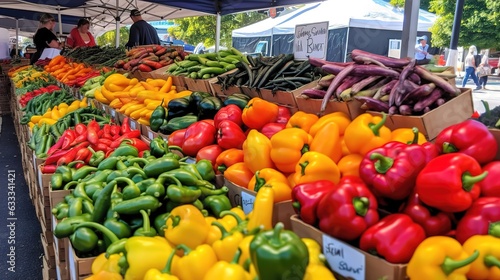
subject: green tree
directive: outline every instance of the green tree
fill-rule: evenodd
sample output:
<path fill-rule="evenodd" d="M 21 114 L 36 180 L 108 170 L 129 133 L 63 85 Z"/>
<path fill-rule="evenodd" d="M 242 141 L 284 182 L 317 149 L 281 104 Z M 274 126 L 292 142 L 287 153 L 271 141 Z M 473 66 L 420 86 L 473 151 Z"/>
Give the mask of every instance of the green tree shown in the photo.
<path fill-rule="evenodd" d="M 111 30 L 107 32 L 96 38 L 97 41 L 96 41 L 99 46 L 104 46 L 109 45 L 114 46 L 115 44 L 115 38 L 116 30 Z M 121 27 L 120 30 L 120 46 L 124 46 L 128 41 L 129 37 L 129 29 L 126 27 Z"/>
<path fill-rule="evenodd" d="M 396 7 L 403 8 L 405 4 L 405 0 L 390 0 L 390 4 Z M 425 10 L 428 11 L 429 9 L 429 5 L 431 0 L 420 0 L 420 8 Z M 413 0 L 408 0 L 411 1 Z"/>
<path fill-rule="evenodd" d="M 459 36 L 458 45 L 463 46 L 476 45 L 479 49 L 486 48 L 491 48 L 496 49 L 500 47 L 500 33 L 498 32 L 500 16 L 500 2 L 497 0 L 467 0 L 464 4 Z M 439 17 L 431 29 L 432 37 L 432 46 L 448 47 L 451 40 L 451 35 L 456 6 L 456 0 L 430 0 L 430 11 L 435 13 Z"/>
<path fill-rule="evenodd" d="M 178 39 L 183 40 L 188 43 L 195 45 L 201 42 L 206 46 L 211 46 L 215 44 L 216 16 L 202 16 L 198 17 L 192 17 L 180 19 L 175 19 L 174 21 L 177 26 L 169 28 L 168 32 L 173 35 Z M 231 35 L 233 30 L 241 27 L 246 26 L 264 19 L 268 16 L 264 14 L 255 12 L 247 12 L 243 13 L 240 13 L 221 16 L 221 28 L 220 43 L 222 46 L 229 47 L 232 45 L 232 39 Z"/>

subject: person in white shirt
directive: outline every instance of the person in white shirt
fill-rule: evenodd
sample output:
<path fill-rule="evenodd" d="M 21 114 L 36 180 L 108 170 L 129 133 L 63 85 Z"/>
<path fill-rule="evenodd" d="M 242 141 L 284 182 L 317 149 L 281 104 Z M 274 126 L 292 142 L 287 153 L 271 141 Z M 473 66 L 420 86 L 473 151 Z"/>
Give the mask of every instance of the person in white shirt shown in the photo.
<path fill-rule="evenodd" d="M 475 46 L 473 45 L 469 47 L 469 52 L 465 59 L 464 63 L 465 65 L 465 74 L 464 78 L 462 82 L 462 86 L 464 89 L 466 84 L 470 76 L 473 80 L 476 86 L 475 90 L 478 90 L 482 88 L 479 84 L 478 79 L 475 73 L 476 71 L 476 65 L 474 56 L 477 54 L 477 50 Z"/>
<path fill-rule="evenodd" d="M 429 63 L 432 57 L 433 56 L 428 53 L 429 46 L 427 43 L 428 37 L 425 35 L 418 39 L 419 43 L 415 46 L 415 54 L 416 64 L 420 65 Z"/>

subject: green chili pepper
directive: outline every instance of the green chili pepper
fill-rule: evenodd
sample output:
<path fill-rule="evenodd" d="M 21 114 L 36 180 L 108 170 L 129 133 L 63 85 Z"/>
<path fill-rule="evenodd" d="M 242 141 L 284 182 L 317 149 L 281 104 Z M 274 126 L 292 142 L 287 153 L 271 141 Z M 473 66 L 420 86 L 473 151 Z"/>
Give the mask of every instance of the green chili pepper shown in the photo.
<path fill-rule="evenodd" d="M 203 206 L 211 212 L 215 217 L 220 218 L 220 214 L 222 211 L 229 210 L 232 208 L 231 203 L 229 199 L 226 194 L 221 194 L 219 195 L 215 195 L 207 196 L 203 201 Z"/>
<path fill-rule="evenodd" d="M 162 205 L 157 198 L 148 195 L 144 195 L 118 203 L 113 209 L 119 214 L 127 214 L 125 215 L 139 214 L 141 210 L 149 210 L 154 211 Z"/>
<path fill-rule="evenodd" d="M 101 183 L 90 183 L 92 184 L 85 183 L 85 185 L 84 190 L 88 197 L 93 197 L 94 193 L 98 190 L 101 190 L 105 184 L 103 182 Z"/>
<path fill-rule="evenodd" d="M 149 161 L 148 160 L 144 158 L 135 157 L 133 158 L 129 158 L 127 159 L 125 164 L 128 166 L 132 166 L 137 163 L 139 163 L 140 167 L 144 167 Z"/>
<path fill-rule="evenodd" d="M 137 183 L 136 182 L 136 186 L 140 188 L 141 193 L 145 192 L 149 186 L 155 183 L 156 179 L 154 178 L 148 178 L 150 179 L 143 180 Z"/>
<path fill-rule="evenodd" d="M 57 224 L 54 230 L 54 235 L 58 238 L 63 238 L 68 237 L 73 233 L 75 229 L 75 225 L 85 222 L 87 222 L 91 221 L 92 216 L 86 213 L 79 216 L 71 217 L 64 219 L 58 223 Z"/>
<path fill-rule="evenodd" d="M 191 203 L 195 201 L 201 196 L 201 192 L 202 191 L 197 188 L 193 187 L 185 187 L 181 185 L 177 184 L 173 184 L 168 186 L 166 190 L 166 194 L 169 200 L 171 201 L 185 204 L 186 203 Z"/>
<path fill-rule="evenodd" d="M 99 223 L 103 222 L 106 216 L 108 210 L 111 205 L 111 195 L 115 186 L 118 183 L 114 180 L 110 182 L 99 192 L 99 194 L 97 197 L 94 201 L 94 211 L 92 215 L 92 221 Z"/>
<path fill-rule="evenodd" d="M 203 180 L 202 176 L 201 175 L 196 167 L 196 165 L 192 163 L 189 163 L 181 162 L 181 169 L 184 169 L 190 172 L 199 180 Z"/>
<path fill-rule="evenodd" d="M 61 174 L 63 183 L 67 183 L 72 181 L 72 176 L 74 171 L 68 166 L 70 165 L 62 165 L 58 166 L 55 172 L 55 174 Z"/>
<path fill-rule="evenodd" d="M 60 207 L 55 215 L 57 220 L 61 220 L 68 217 L 69 213 L 69 206 L 66 204 Z"/>
<path fill-rule="evenodd" d="M 82 198 L 83 200 L 87 200 L 91 202 L 92 202 L 92 200 L 88 195 L 85 190 L 85 183 L 78 183 L 73 191 L 73 195 L 76 197 Z"/>
<path fill-rule="evenodd" d="M 110 255 L 115 254 L 123 253 L 124 255 L 126 254 L 125 245 L 127 242 L 128 238 L 123 238 L 110 244 L 106 250 L 106 258 L 109 258 Z"/>
<path fill-rule="evenodd" d="M 125 165 L 125 164 L 122 160 L 118 160 L 115 167 L 116 170 L 124 170 L 129 166 Z"/>
<path fill-rule="evenodd" d="M 179 161 L 177 159 L 165 157 L 163 157 L 151 161 L 144 166 L 143 170 L 148 178 L 154 177 L 158 177 L 161 174 L 167 171 L 175 169 L 180 167 Z"/>
<path fill-rule="evenodd" d="M 219 189 L 212 189 L 204 187 L 199 187 L 202 193 L 202 196 L 205 197 L 216 195 L 227 195 L 228 191 L 229 193 L 229 188 L 226 186 L 224 186 Z"/>
<path fill-rule="evenodd" d="M 122 143 L 119 147 L 117 147 L 114 151 L 110 156 L 110 157 L 127 156 L 131 156 L 138 157 L 138 149 L 133 146 L 126 143 Z"/>
<path fill-rule="evenodd" d="M 63 175 L 60 173 L 53 173 L 51 177 L 51 188 L 54 190 L 58 190 L 62 189 L 63 185 Z"/>
<path fill-rule="evenodd" d="M 151 155 L 152 155 L 158 158 L 163 156 L 168 153 L 169 153 L 168 145 L 167 143 L 161 136 L 157 136 L 151 141 L 150 145 Z"/>
<path fill-rule="evenodd" d="M 160 175 L 158 179 L 165 175 L 169 175 L 173 176 L 179 180 L 183 185 L 196 186 L 204 186 L 208 188 L 215 188 L 215 186 L 209 182 L 204 180 L 200 180 L 191 172 L 187 170 L 180 168 L 172 170 L 165 172 L 164 172 Z"/>
<path fill-rule="evenodd" d="M 155 228 L 150 226 L 150 218 L 145 210 L 140 210 L 143 220 L 143 226 L 135 231 L 134 234 L 134 236 L 143 236 L 152 237 L 157 235 Z"/>
<path fill-rule="evenodd" d="M 101 224 L 93 222 L 84 222 L 82 223 L 81 223 L 76 226 L 76 230 L 80 229 L 81 228 L 86 228 L 90 230 L 91 228 L 97 230 L 103 234 L 105 241 L 105 243 L 110 245 L 111 244 L 115 242 L 119 241 L 118 237 L 110 230 Z"/>
<path fill-rule="evenodd" d="M 80 197 L 74 197 L 76 198 L 72 200 L 70 205 L 69 206 L 68 216 L 71 217 L 79 216 L 82 215 L 83 211 L 83 199 Z"/>
<path fill-rule="evenodd" d="M 204 180 L 209 181 L 213 181 L 215 178 L 215 172 L 212 165 L 211 161 L 210 161 L 206 159 L 201 159 L 195 164 L 196 168 L 203 179 Z"/>
<path fill-rule="evenodd" d="M 170 211 L 163 213 L 155 217 L 154 222 L 154 226 L 159 236 L 164 236 L 164 231 L 166 227 L 166 222 L 167 218 L 169 215 Z M 168 206 L 168 203 L 167 204 Z"/>
<path fill-rule="evenodd" d="M 123 221 L 116 218 L 117 217 L 113 217 L 111 218 L 106 219 L 103 225 L 111 231 L 120 239 L 129 237 L 133 234 L 129 225 Z"/>
<path fill-rule="evenodd" d="M 92 155 L 89 161 L 89 165 L 92 166 L 96 167 L 106 158 L 105 153 L 104 151 L 97 151 L 97 152 L 90 147 L 87 148 L 92 152 Z"/>
<path fill-rule="evenodd" d="M 104 170 L 108 169 L 111 170 L 115 170 L 116 165 L 119 159 L 118 157 L 109 157 L 105 159 L 98 165 L 98 170 Z"/>
<path fill-rule="evenodd" d="M 124 177 L 119 177 L 114 180 L 118 183 L 122 182 L 126 183 L 126 186 L 122 189 L 123 199 L 124 200 L 129 200 L 140 196 L 141 195 L 141 191 L 131 179 Z"/>
<path fill-rule="evenodd" d="M 83 209 L 82 213 L 87 213 L 92 214 L 94 211 L 94 206 L 90 200 L 87 200 L 83 199 L 82 203 Z"/>
<path fill-rule="evenodd" d="M 72 245 L 75 250 L 79 252 L 86 253 L 91 252 L 97 245 L 99 239 L 96 233 L 91 229 L 85 227 L 81 227 L 76 229 L 74 233 L 70 236 L 70 240 Z"/>
<path fill-rule="evenodd" d="M 100 184 L 105 183 L 107 178 L 113 171 L 114 170 L 107 169 L 105 170 L 99 170 L 96 172 L 92 174 L 95 175 L 91 178 L 87 180 L 86 180 L 88 177 L 82 180 L 83 183 L 84 181 L 87 185 L 94 184 Z"/>
<path fill-rule="evenodd" d="M 155 182 L 147 187 L 146 191 L 144 192 L 145 194 L 153 196 L 157 198 L 163 198 L 165 195 L 166 191 L 164 185 L 160 183 Z"/>

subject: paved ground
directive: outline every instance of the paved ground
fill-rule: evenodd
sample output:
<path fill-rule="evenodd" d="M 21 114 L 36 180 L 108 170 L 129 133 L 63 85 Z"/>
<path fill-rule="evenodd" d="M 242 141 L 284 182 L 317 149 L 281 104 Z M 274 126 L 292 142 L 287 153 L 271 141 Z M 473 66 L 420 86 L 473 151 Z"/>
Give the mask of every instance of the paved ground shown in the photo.
<path fill-rule="evenodd" d="M 485 110 L 481 100 L 487 101 L 489 103 L 490 109 L 492 109 L 497 106 L 500 106 L 500 76 L 489 76 L 488 81 L 486 85 L 486 89 L 474 90 L 476 87 L 474 83 L 470 77 L 467 84 L 466 83 L 466 88 L 471 88 L 473 96 L 474 109 L 480 113 L 483 113 Z M 464 73 L 462 72 L 459 77 L 456 78 L 456 83 L 457 87 L 462 87 L 462 78 L 464 77 Z"/>

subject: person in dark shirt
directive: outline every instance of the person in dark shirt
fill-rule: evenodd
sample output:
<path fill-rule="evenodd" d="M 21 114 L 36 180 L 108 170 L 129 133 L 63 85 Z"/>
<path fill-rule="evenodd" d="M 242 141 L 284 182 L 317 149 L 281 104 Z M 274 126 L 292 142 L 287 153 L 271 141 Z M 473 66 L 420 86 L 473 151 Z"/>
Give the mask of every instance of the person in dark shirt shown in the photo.
<path fill-rule="evenodd" d="M 39 22 L 40 20 L 40 27 L 36 32 L 33 39 L 37 51 L 31 56 L 30 63 L 33 64 L 40 58 L 45 48 L 56 48 L 61 49 L 61 44 L 56 36 L 53 32 L 53 28 L 55 27 L 56 23 L 54 17 L 51 15 L 46 13 L 41 16 Z"/>
<path fill-rule="evenodd" d="M 134 23 L 131 26 L 129 35 L 129 39 L 125 46 L 130 48 L 136 46 L 143 45 L 158 44 L 159 46 L 160 42 L 159 37 L 155 28 L 142 19 L 140 11 L 136 9 L 131 11 L 130 16 Z"/>

